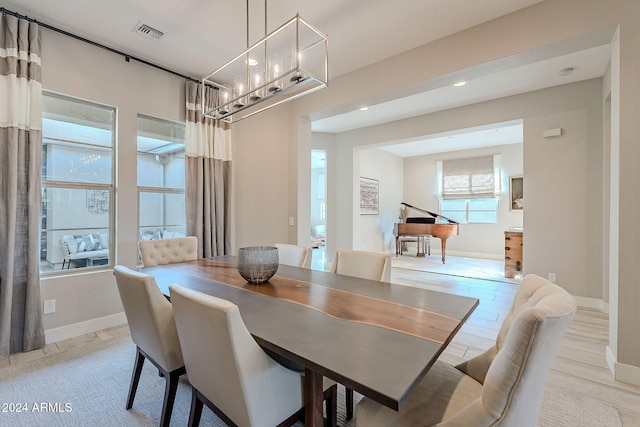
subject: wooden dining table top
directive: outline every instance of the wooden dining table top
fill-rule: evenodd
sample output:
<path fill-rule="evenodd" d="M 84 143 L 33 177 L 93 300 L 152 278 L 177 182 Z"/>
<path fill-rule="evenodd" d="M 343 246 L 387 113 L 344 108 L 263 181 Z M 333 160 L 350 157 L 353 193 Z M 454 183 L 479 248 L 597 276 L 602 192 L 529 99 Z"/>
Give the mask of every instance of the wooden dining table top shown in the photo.
<path fill-rule="evenodd" d="M 235 256 L 225 256 L 145 268 L 140 271 L 154 276 L 161 291 L 169 297 L 169 284 L 176 283 L 221 298 L 229 300 L 236 304 L 248 329 L 259 344 L 302 365 L 307 369 L 345 385 L 397 411 L 415 386 L 426 373 L 479 303 L 477 299 L 419 288 L 363 279 L 321 271 L 280 265 L 275 276 L 263 284 L 250 284 L 238 274 Z"/>

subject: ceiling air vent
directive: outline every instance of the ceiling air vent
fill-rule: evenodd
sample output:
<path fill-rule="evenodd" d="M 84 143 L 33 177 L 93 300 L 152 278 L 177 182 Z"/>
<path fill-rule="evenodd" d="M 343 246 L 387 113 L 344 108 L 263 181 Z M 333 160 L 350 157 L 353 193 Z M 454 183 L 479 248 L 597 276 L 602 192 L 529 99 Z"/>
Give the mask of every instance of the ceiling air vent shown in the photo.
<path fill-rule="evenodd" d="M 156 29 L 140 22 L 137 24 L 132 31 L 147 38 L 149 38 L 158 41 L 164 36 L 163 32 Z"/>

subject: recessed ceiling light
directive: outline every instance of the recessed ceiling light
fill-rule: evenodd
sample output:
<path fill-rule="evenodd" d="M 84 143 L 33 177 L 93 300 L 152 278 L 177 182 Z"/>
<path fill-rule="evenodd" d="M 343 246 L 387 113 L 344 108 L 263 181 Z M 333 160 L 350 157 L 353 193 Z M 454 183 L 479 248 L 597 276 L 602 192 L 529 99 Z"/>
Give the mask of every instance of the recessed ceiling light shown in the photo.
<path fill-rule="evenodd" d="M 258 65 L 258 61 L 256 59 L 252 58 L 247 58 L 249 59 L 245 60 L 245 63 L 250 66 L 256 66 Z"/>
<path fill-rule="evenodd" d="M 572 67 L 568 67 L 561 70 L 560 70 L 558 74 L 561 76 L 566 76 L 571 74 L 574 70 L 574 68 Z"/>
<path fill-rule="evenodd" d="M 502 132 L 503 130 L 503 128 L 498 128 L 494 131 L 498 132 Z"/>
<path fill-rule="evenodd" d="M 362 107 L 358 110 L 363 111 L 367 111 L 369 108 L 366 106 Z"/>
<path fill-rule="evenodd" d="M 465 85 L 466 83 L 466 81 L 461 81 L 454 83 L 455 88 L 456 87 L 460 87 Z"/>

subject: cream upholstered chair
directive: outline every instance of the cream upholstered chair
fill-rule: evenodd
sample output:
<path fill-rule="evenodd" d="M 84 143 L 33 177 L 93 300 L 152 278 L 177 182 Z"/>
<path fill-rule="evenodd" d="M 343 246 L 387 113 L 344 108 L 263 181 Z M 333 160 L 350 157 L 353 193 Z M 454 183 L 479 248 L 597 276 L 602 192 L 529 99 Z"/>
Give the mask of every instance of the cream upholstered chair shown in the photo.
<path fill-rule="evenodd" d="M 312 248 L 308 247 L 281 243 L 277 243 L 274 245 L 278 250 L 279 260 L 280 264 L 288 265 L 305 268 L 310 268 L 312 259 Z"/>
<path fill-rule="evenodd" d="M 169 425 L 179 378 L 185 371 L 182 353 L 174 319 L 172 306 L 159 289 L 153 276 L 140 273 L 123 266 L 118 265 L 113 270 L 133 341 L 137 348 L 136 357 L 126 406 L 126 410 L 132 407 L 145 358 L 156 366 L 165 379 L 166 383 L 160 425 L 165 426 Z"/>
<path fill-rule="evenodd" d="M 195 291 L 173 283 L 170 287 L 171 300 L 174 307 L 177 327 L 184 352 L 185 363 L 192 389 L 192 399 L 189 426 L 199 425 L 203 402 L 228 425 L 261 427 L 295 423 L 303 413 L 303 375 L 282 366 L 270 358 L 256 342 L 242 320 L 238 306 L 229 301 Z M 336 383 L 325 380 L 325 397 L 327 401 L 327 413 L 331 425 L 336 425 Z"/>
<path fill-rule="evenodd" d="M 515 296 L 512 307 L 501 327 L 495 345 L 482 354 L 455 367 L 441 361 L 436 361 L 423 380 L 416 386 L 399 412 L 387 408 L 367 398 L 362 399 L 357 406 L 356 417 L 359 426 L 463 426 L 468 427 L 505 426 L 532 427 L 536 426 L 548 374 L 558 346 L 576 310 L 576 300 L 560 287 L 538 276 L 529 274 L 524 278 Z"/>
<path fill-rule="evenodd" d="M 391 272 L 391 256 L 388 254 L 342 249 L 338 249 L 335 254 L 333 263 L 330 271 L 334 273 L 367 279 L 390 282 Z"/>
<path fill-rule="evenodd" d="M 198 242 L 196 236 L 187 236 L 188 237 L 152 240 L 140 240 L 138 244 L 143 264 L 145 267 L 161 265 L 174 263 L 193 260 L 197 260 L 197 248 Z"/>
<path fill-rule="evenodd" d="M 391 256 L 387 254 L 345 249 L 338 249 L 335 254 L 333 263 L 330 271 L 334 273 L 367 279 L 385 282 L 390 282 L 391 268 Z M 353 390 L 349 388 L 345 388 L 346 419 L 353 419 Z"/>

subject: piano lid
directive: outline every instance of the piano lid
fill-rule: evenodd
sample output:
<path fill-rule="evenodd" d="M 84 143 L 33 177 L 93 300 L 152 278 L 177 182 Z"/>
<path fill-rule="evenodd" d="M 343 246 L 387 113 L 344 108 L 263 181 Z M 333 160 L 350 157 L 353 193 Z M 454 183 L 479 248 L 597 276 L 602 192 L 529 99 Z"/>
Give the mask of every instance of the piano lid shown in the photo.
<path fill-rule="evenodd" d="M 431 212 L 414 206 L 404 202 L 400 203 L 408 208 L 414 209 L 421 212 L 429 215 L 433 217 L 434 218 L 438 218 L 447 222 L 448 223 L 457 224 L 457 221 L 455 221 L 451 219 L 441 215 L 440 214 Z"/>

